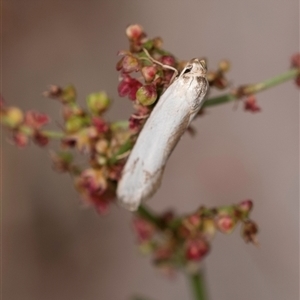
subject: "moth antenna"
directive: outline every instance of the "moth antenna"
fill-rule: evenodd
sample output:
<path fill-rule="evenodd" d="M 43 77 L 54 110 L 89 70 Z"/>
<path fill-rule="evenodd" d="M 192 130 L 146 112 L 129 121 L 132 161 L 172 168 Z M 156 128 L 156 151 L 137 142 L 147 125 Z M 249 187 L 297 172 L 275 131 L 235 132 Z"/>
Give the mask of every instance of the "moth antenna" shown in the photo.
<path fill-rule="evenodd" d="M 172 83 L 173 80 L 179 73 L 177 69 L 171 66 L 167 65 L 165 65 L 151 57 L 151 56 L 148 51 L 144 48 L 143 49 L 143 50 L 148 58 L 154 63 L 161 66 L 162 68 L 167 69 L 174 71 L 174 74 L 171 80 Z"/>

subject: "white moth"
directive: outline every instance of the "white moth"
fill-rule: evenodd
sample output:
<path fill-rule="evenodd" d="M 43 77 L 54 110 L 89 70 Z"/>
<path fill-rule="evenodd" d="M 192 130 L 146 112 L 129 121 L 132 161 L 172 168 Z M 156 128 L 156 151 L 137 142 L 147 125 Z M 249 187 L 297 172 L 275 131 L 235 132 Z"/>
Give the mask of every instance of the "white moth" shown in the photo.
<path fill-rule="evenodd" d="M 204 98 L 208 89 L 208 82 L 206 76 L 206 68 L 205 61 L 197 59 L 192 59 L 185 67 L 181 73 L 165 91 L 154 108 L 140 133 L 127 161 L 123 170 L 122 175 L 117 188 L 117 196 L 120 204 L 131 211 L 135 211 L 142 201 L 152 196 L 160 186 L 163 173 L 167 160 L 184 132 L 200 109 L 204 101 Z"/>

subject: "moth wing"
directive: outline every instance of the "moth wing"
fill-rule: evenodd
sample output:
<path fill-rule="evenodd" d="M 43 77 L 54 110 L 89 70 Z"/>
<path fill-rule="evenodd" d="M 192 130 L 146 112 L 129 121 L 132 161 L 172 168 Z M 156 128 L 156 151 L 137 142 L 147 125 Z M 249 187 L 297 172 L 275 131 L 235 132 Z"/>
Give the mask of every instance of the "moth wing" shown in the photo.
<path fill-rule="evenodd" d="M 188 126 L 190 119 L 190 109 L 187 102 L 183 99 L 176 95 L 177 82 L 175 81 L 166 91 L 161 97 L 144 126 L 130 155 L 123 171 L 122 177 L 118 185 L 117 194 L 120 204 L 131 210 L 135 210 L 139 207 L 140 202 L 150 197 L 160 186 L 163 173 L 167 160 L 180 138 Z"/>

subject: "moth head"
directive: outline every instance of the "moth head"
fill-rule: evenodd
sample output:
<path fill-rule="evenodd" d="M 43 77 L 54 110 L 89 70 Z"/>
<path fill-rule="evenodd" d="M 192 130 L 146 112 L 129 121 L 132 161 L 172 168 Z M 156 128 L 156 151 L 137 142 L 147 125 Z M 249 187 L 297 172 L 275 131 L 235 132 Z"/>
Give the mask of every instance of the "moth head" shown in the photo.
<path fill-rule="evenodd" d="M 194 76 L 206 76 L 207 70 L 206 64 L 205 60 L 201 60 L 197 58 L 193 58 L 195 59 L 190 60 L 185 67 L 181 73 L 180 76 L 189 76 L 187 77 Z"/>

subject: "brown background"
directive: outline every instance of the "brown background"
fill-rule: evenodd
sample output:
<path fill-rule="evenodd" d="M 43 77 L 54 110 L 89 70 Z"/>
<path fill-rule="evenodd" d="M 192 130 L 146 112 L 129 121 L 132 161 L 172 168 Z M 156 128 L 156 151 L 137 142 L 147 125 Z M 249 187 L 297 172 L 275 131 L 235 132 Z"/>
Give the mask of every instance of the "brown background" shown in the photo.
<path fill-rule="evenodd" d="M 228 77 L 237 83 L 258 82 L 288 69 L 290 55 L 299 50 L 299 1 L 246 0 L 128 1 L 25 0 L 5 0 L 3 4 L 3 64 L 2 93 L 8 102 L 26 109 L 34 108 L 51 113 L 55 121 L 59 120 L 57 114 L 59 104 L 41 97 L 41 92 L 51 83 L 63 85 L 73 83 L 78 89 L 80 102 L 90 92 L 105 89 L 116 101 L 109 115 L 111 119 L 127 118 L 131 111 L 130 102 L 117 96 L 118 75 L 115 68 L 117 50 L 128 48 L 123 29 L 130 23 L 141 23 L 150 36 L 160 35 L 164 38 L 165 46 L 179 57 L 187 59 L 197 56 L 206 56 L 210 67 L 214 69 L 221 58 L 231 59 L 233 67 Z M 253 217 L 260 225 L 260 249 L 244 244 L 237 229 L 231 236 L 218 235 L 214 242 L 212 251 L 206 262 L 207 277 L 211 299 L 276 300 L 298 300 L 299 266 L 299 203 L 299 160 L 298 156 L 299 126 L 299 93 L 291 81 L 258 95 L 262 113 L 256 114 L 245 113 L 240 106 L 236 112 L 231 104 L 211 109 L 208 115 L 194 122 L 198 132 L 195 138 L 186 135 L 174 152 L 167 167 L 162 187 L 149 204 L 158 211 L 174 206 L 179 213 L 192 211 L 201 204 L 212 206 L 233 203 L 250 197 L 255 200 Z M 92 209 L 84 211 L 67 175 L 56 175 L 51 169 L 47 152 L 33 146 L 21 151 L 8 144 L 4 135 L 2 168 L 3 264 L 3 300 L 61 300 L 128 299 L 133 294 L 146 295 L 153 299 L 191 299 L 185 276 L 180 275 L 174 280 L 165 279 L 137 251 L 129 224 L 131 214 L 115 206 L 109 216 L 101 218 Z"/>

